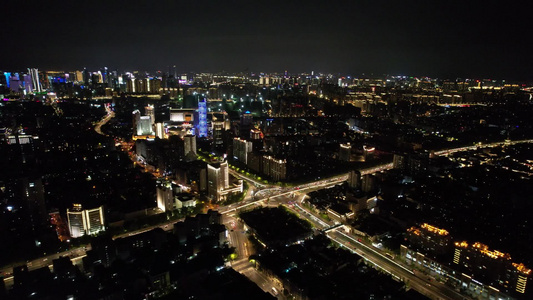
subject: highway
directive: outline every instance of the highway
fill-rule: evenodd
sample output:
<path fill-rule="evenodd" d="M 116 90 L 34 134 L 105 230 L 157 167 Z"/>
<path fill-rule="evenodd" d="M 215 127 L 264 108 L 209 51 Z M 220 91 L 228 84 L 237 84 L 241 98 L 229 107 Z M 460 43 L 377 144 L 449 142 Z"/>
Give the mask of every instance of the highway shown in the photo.
<path fill-rule="evenodd" d="M 284 206 L 298 215 L 299 217 L 308 221 L 316 228 L 326 232 L 326 236 L 340 245 L 359 255 L 370 264 L 383 271 L 389 274 L 394 278 L 403 282 L 420 293 L 432 299 L 465 299 L 465 296 L 460 294 L 453 289 L 441 283 L 431 280 L 425 275 L 421 274 L 417 276 L 412 269 L 405 266 L 381 253 L 379 249 L 367 244 L 355 236 L 345 233 L 343 227 L 332 228 L 335 224 L 334 222 L 322 220 L 319 216 L 300 205 L 303 197 L 299 196 L 296 200 L 291 197 L 284 197 L 278 200 L 279 203 L 285 203 Z"/>
<path fill-rule="evenodd" d="M 487 148 L 496 147 L 504 145 L 513 145 L 523 143 L 533 143 L 533 139 L 527 139 L 525 140 L 507 141 L 491 143 L 487 144 L 479 144 L 471 146 L 455 148 L 451 149 L 442 150 L 434 152 L 435 155 L 440 156 L 444 156 L 458 152 L 461 152 L 475 150 L 479 148 Z"/>
<path fill-rule="evenodd" d="M 90 244 L 86 247 L 82 247 L 69 250 L 57 253 L 47 255 L 43 257 L 30 261 L 25 262 L 29 271 L 35 270 L 44 267 L 48 267 L 52 270 L 52 261 L 60 257 L 68 256 L 75 265 L 82 265 L 82 258 L 86 256 L 86 251 L 91 249 Z M 0 274 L 4 275 L 4 281 L 5 285 L 8 290 L 12 287 L 14 283 L 13 273 L 13 267 L 23 265 L 19 264 L 5 266 L 0 270 Z"/>
<path fill-rule="evenodd" d="M 383 270 L 397 280 L 401 280 L 407 285 L 422 294 L 432 299 L 465 299 L 465 296 L 455 291 L 454 289 L 434 280 L 430 281 L 427 275 L 420 274 L 420 277 L 415 274 L 415 272 L 381 253 L 372 246 L 364 243 L 356 238 L 345 233 L 340 227 L 329 231 L 326 235 L 331 239 L 344 247 L 361 256 L 377 268 Z"/>

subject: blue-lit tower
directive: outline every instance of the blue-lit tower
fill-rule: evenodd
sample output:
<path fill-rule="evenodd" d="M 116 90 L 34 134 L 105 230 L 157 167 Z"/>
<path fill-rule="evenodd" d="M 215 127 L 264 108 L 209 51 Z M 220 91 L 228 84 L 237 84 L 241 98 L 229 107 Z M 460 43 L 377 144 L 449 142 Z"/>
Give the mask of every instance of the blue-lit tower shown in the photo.
<path fill-rule="evenodd" d="M 198 129 L 198 137 L 207 137 L 207 101 L 205 97 L 203 97 L 199 99 L 198 104 L 198 114 L 199 118 Z"/>
<path fill-rule="evenodd" d="M 6 83 L 8 88 L 10 88 L 10 82 L 11 72 L 4 72 L 4 75 L 6 79 Z"/>

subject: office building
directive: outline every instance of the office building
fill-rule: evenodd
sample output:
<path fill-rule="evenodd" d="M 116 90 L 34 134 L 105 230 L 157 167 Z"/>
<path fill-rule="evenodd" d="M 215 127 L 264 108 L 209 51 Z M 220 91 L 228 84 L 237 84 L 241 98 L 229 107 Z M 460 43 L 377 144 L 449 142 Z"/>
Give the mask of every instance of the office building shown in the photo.
<path fill-rule="evenodd" d="M 94 235 L 100 232 L 105 230 L 104 221 L 104 217 L 103 206 L 91 209 L 83 209 L 81 204 L 74 204 L 72 209 L 67 209 L 67 217 L 70 234 L 72 238 L 76 238 L 80 237 L 84 235 Z"/>

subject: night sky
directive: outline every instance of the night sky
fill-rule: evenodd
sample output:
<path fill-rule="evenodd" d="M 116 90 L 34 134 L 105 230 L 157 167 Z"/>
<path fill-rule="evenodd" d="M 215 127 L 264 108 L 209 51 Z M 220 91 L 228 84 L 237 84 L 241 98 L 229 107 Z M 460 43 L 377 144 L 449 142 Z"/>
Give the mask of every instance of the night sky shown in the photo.
<path fill-rule="evenodd" d="M 379 75 L 383 74 L 425 76 L 444 78 L 466 77 L 526 80 L 532 80 L 533 60 L 531 42 L 531 10 L 515 1 L 355 1 L 187 1 L 128 1 L 4 1 L 2 16 L 0 58 L 0 70 L 12 70 L 30 67 L 54 70 L 94 69 L 104 67 L 121 70 L 167 70 L 168 66 L 176 65 L 179 72 L 206 71 L 302 72 L 322 72 L 358 75 L 362 73 Z"/>

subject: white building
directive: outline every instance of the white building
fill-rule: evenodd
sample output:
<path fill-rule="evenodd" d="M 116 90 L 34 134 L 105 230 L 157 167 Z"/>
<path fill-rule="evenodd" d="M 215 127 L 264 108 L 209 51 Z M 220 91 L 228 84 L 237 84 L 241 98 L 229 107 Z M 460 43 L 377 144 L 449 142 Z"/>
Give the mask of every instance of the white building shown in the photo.
<path fill-rule="evenodd" d="M 67 216 L 69 229 L 71 237 L 74 238 L 80 237 L 84 235 L 94 235 L 102 231 L 105 231 L 104 220 L 103 206 L 92 209 L 83 210 L 81 204 L 74 204 L 72 210 L 67 209 Z"/>
<path fill-rule="evenodd" d="M 158 184 L 156 188 L 157 200 L 157 207 L 163 211 L 163 212 L 168 211 L 172 211 L 174 207 L 173 198 L 173 194 L 172 187 L 170 182 L 158 182 Z"/>
<path fill-rule="evenodd" d="M 221 198 L 221 194 L 223 190 L 228 189 L 229 185 L 229 181 L 228 162 L 221 162 L 223 163 L 208 164 L 207 168 L 208 186 L 208 196 L 218 202 Z"/>

